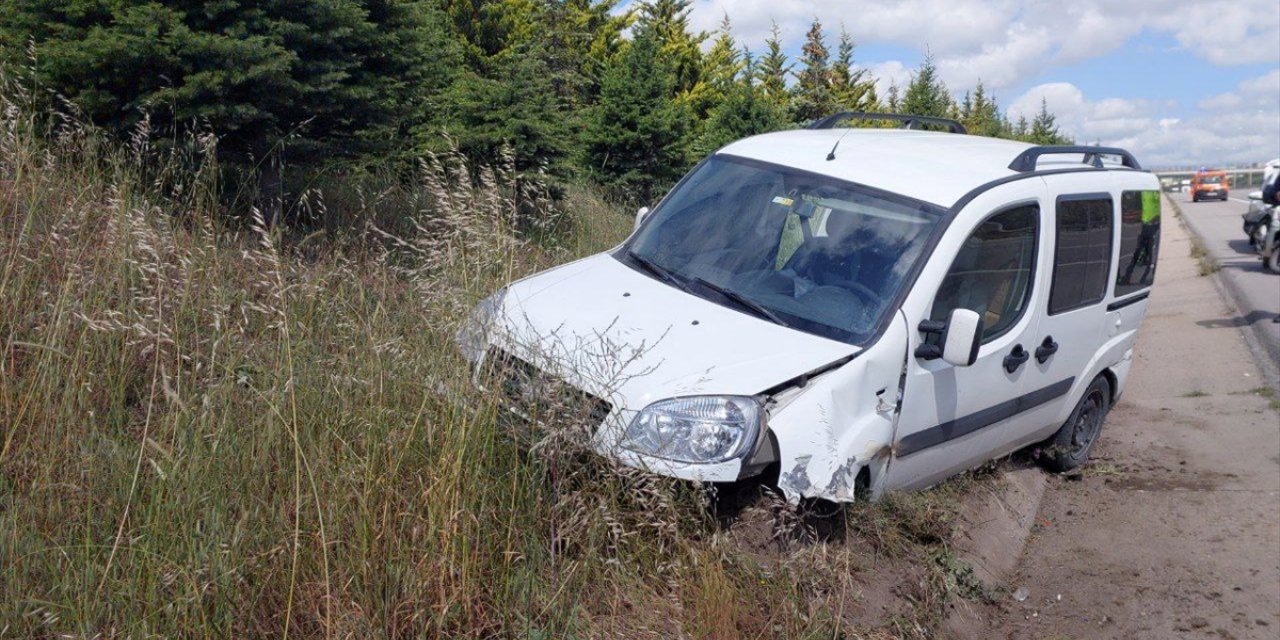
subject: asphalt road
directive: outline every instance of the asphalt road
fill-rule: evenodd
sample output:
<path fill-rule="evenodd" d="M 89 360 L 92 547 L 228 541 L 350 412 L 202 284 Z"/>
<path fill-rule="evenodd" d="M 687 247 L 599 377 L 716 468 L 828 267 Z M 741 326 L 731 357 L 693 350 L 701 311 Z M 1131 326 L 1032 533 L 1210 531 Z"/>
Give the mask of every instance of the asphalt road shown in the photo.
<path fill-rule="evenodd" d="M 1235 306 L 1234 317 L 1209 322 L 1220 324 L 1227 323 L 1248 329 L 1244 332 L 1273 387 L 1280 385 L 1280 371 L 1280 324 L 1272 320 L 1280 314 L 1280 275 L 1265 271 L 1256 253 L 1250 247 L 1241 228 L 1241 215 L 1248 207 L 1247 201 L 1234 195 L 1231 200 L 1191 202 L 1185 193 L 1172 193 L 1167 196 L 1178 203 L 1191 230 L 1199 236 L 1207 252 L 1221 266 L 1217 281 L 1225 290 L 1227 300 Z"/>

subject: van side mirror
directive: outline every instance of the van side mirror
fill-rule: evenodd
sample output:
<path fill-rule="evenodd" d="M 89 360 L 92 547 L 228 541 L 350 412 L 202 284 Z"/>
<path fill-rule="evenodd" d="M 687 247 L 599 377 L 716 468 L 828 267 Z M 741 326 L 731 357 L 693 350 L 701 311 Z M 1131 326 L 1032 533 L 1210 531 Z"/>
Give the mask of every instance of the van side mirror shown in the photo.
<path fill-rule="evenodd" d="M 918 329 L 921 333 L 937 335 L 939 339 L 935 342 L 921 342 L 915 351 L 915 357 L 925 360 L 941 359 L 955 366 L 971 366 L 976 360 L 984 328 L 983 320 L 979 314 L 969 309 L 958 308 L 952 311 L 947 321 L 925 320 L 921 322 Z"/>
<path fill-rule="evenodd" d="M 1262 201 L 1262 193 L 1259 189 L 1259 191 L 1253 191 L 1247 194 L 1247 198 L 1250 200 Z"/>
<path fill-rule="evenodd" d="M 972 365 L 976 361 L 983 331 L 983 321 L 980 315 L 974 311 L 968 309 L 958 308 L 951 312 L 945 331 L 942 337 L 942 359 L 952 365 L 966 367 Z"/>
<path fill-rule="evenodd" d="M 637 212 L 636 212 L 633 230 L 638 229 L 642 223 L 644 219 L 650 212 L 650 208 L 646 206 L 639 208 Z"/>

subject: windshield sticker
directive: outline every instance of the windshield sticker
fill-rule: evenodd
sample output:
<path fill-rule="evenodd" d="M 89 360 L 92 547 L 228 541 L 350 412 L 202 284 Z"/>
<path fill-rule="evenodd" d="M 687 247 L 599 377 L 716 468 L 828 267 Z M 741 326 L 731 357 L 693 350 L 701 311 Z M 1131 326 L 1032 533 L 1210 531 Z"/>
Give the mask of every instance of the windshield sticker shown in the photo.
<path fill-rule="evenodd" d="M 787 207 L 791 207 L 795 203 L 794 199 L 783 196 L 778 196 L 773 198 L 772 203 Z"/>

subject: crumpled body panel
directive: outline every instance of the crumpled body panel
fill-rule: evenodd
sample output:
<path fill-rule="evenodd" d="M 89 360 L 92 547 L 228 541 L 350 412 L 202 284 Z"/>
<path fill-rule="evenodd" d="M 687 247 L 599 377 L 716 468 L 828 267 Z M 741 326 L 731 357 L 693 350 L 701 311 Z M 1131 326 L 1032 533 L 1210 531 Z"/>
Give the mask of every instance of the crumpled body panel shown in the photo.
<path fill-rule="evenodd" d="M 890 457 L 898 406 L 901 376 L 906 356 L 906 325 L 899 315 L 879 340 L 849 363 L 810 382 L 805 388 L 784 395 L 768 422 L 778 442 L 780 467 L 779 486 L 792 503 L 803 497 L 845 502 L 854 501 L 857 476 L 865 467 L 869 473 L 868 490 L 877 491 Z"/>

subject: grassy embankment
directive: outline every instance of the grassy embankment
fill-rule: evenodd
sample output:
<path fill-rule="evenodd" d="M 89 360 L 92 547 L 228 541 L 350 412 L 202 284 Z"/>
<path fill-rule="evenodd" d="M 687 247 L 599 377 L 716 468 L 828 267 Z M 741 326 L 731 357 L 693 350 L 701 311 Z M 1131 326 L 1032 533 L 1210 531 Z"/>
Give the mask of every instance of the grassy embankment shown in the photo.
<path fill-rule="evenodd" d="M 38 113 L 10 86 L 0 111 L 0 637 L 104 636 L 568 637 L 667 636 L 816 637 L 920 634 L 958 584 L 946 550 L 955 487 L 853 511 L 847 531 L 836 542 L 800 542 L 787 507 L 765 504 L 763 538 L 744 543 L 711 514 L 704 494 L 686 485 L 616 469 L 569 446 L 524 456 L 495 426 L 495 400 L 471 390 L 451 340 L 458 322 L 477 299 L 508 279 L 606 248 L 626 235 L 630 217 L 578 187 L 558 215 L 514 197 L 508 172 L 467 173 L 453 157 L 428 161 L 408 181 L 352 177 L 328 193 L 303 194 L 309 207 L 346 225 L 307 235 L 225 222 L 209 140 L 154 141 L 142 130 L 130 145 L 113 144 L 73 119 Z M 889 567 L 908 568 L 895 613 L 868 617 L 861 589 Z"/>

